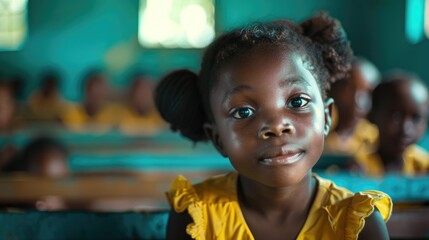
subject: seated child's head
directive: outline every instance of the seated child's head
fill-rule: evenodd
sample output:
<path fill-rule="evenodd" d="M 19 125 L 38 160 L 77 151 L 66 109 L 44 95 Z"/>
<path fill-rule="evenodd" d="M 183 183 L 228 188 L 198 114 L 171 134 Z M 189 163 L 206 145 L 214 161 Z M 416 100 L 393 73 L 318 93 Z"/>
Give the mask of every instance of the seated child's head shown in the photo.
<path fill-rule="evenodd" d="M 39 137 L 30 141 L 23 150 L 21 157 L 19 160 L 21 165 L 19 170 L 25 171 L 33 175 L 51 177 L 53 178 L 62 177 L 69 175 L 69 170 L 67 160 L 67 150 L 65 146 L 57 140 L 49 137 Z"/>
<path fill-rule="evenodd" d="M 153 86 L 150 77 L 146 75 L 142 74 L 135 74 L 129 87 L 129 91 L 128 96 L 130 99 L 130 104 L 139 114 L 143 115 L 149 111 L 153 109 Z"/>
<path fill-rule="evenodd" d="M 379 130 L 379 147 L 378 152 L 386 156 L 401 156 L 404 151 L 408 146 L 417 142 L 422 136 L 426 129 L 429 111 L 429 97 L 427 88 L 416 75 L 404 72 L 395 72 L 386 76 L 381 83 L 375 89 L 372 96 L 372 108 L 368 118 L 372 122 L 378 126 Z"/>
<path fill-rule="evenodd" d="M 59 84 L 60 80 L 60 76 L 58 72 L 54 70 L 47 70 L 41 74 L 41 81 L 40 90 L 43 96 L 47 97 L 51 97 L 55 95 L 58 91 Z"/>
<path fill-rule="evenodd" d="M 9 172 L 22 172 L 41 177 L 56 178 L 66 177 L 70 174 L 67 159 L 67 148 L 60 142 L 53 138 L 41 136 L 33 139 L 27 144 L 19 155 L 5 170 Z M 41 211 L 53 211 L 64 210 L 67 208 L 67 204 L 65 200 L 58 196 L 43 196 L 35 202 L 31 202 L 32 206 Z"/>
<path fill-rule="evenodd" d="M 204 55 L 199 74 L 186 70 L 179 70 L 171 73 L 164 78 L 157 87 L 155 94 L 155 102 L 162 116 L 170 123 L 172 128 L 193 141 L 211 140 L 221 154 L 229 158 L 232 164 L 242 177 L 273 187 L 295 184 L 311 173 L 311 169 L 318 160 L 323 150 L 324 138 L 330 129 L 332 101 L 326 97 L 326 92 L 332 82 L 345 77 L 349 69 L 352 54 L 345 34 L 339 22 L 324 14 L 305 21 L 300 25 L 284 20 L 256 24 L 242 29 L 234 30 L 220 37 L 209 46 Z"/>
<path fill-rule="evenodd" d="M 107 99 L 109 94 L 108 82 L 106 76 L 102 70 L 95 69 L 90 71 L 85 75 L 84 80 L 84 97 L 85 105 L 87 105 L 88 110 L 92 111 L 96 111 L 105 103 Z"/>
<path fill-rule="evenodd" d="M 366 117 L 371 107 L 371 93 L 380 80 L 380 73 L 373 63 L 361 57 L 353 59 L 352 68 L 348 77 L 340 81 L 335 82 L 329 92 L 329 94 L 334 100 L 338 110 L 338 123 L 340 126 L 345 128 L 354 126 L 359 119 Z"/>

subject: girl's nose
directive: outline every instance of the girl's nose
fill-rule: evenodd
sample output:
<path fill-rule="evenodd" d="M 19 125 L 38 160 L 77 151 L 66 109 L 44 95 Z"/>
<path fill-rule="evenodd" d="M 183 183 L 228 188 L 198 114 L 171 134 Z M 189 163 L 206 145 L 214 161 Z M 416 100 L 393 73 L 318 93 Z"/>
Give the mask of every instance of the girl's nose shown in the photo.
<path fill-rule="evenodd" d="M 264 140 L 275 137 L 279 137 L 283 135 L 289 135 L 293 134 L 297 131 L 296 130 L 294 126 L 290 121 L 285 118 L 280 118 L 279 120 L 273 121 L 262 126 L 259 132 L 259 138 L 260 138 Z"/>

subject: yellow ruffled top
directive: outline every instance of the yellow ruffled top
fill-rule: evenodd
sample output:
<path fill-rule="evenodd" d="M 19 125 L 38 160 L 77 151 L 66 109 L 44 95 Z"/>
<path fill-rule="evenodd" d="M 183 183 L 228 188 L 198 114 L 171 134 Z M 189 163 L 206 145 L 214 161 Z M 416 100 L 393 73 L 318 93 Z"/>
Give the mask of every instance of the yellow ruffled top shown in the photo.
<path fill-rule="evenodd" d="M 178 176 L 173 183 L 170 191 L 167 195 L 171 206 L 178 213 L 187 210 L 194 221 L 187 226 L 186 232 L 194 239 L 200 240 L 211 239 L 233 239 L 254 240 L 252 234 L 244 219 L 238 202 L 236 189 L 238 173 L 229 173 L 225 175 L 213 177 L 199 184 L 193 185 L 182 176 Z M 314 175 L 318 183 L 318 191 L 308 217 L 302 229 L 297 238 L 299 240 L 318 239 L 322 240 L 341 239 L 357 239 L 360 232 L 363 228 L 367 217 L 377 208 L 386 222 L 389 218 L 392 210 L 392 202 L 389 196 L 381 192 L 375 191 L 365 191 L 354 194 L 346 189 L 338 187 L 332 182 Z"/>
<path fill-rule="evenodd" d="M 402 174 L 408 176 L 423 175 L 429 173 L 429 153 L 422 148 L 416 145 L 411 145 L 406 148 L 403 154 L 403 165 Z M 362 152 L 356 155 L 356 160 L 363 170 L 366 175 L 372 177 L 380 177 L 385 174 L 385 170 L 382 161 L 377 153 L 372 152 Z"/>

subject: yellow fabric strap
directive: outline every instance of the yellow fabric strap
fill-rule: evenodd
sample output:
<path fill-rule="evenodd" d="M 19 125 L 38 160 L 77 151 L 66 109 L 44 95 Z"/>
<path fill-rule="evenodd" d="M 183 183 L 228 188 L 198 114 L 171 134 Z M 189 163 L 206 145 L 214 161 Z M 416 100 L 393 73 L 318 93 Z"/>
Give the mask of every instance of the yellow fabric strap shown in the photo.
<path fill-rule="evenodd" d="M 345 199 L 337 204 L 324 207 L 328 214 L 330 223 L 333 229 L 338 235 L 338 239 L 346 239 L 355 240 L 365 225 L 365 218 L 371 215 L 376 207 L 386 223 L 390 217 L 393 205 L 391 198 L 387 195 L 378 191 L 363 191 L 356 193 L 352 198 Z M 340 230 L 344 229 L 344 231 Z"/>
<path fill-rule="evenodd" d="M 205 231 L 204 233 L 205 225 L 204 218 L 201 205 L 202 204 L 197 195 L 193 186 L 188 182 L 186 178 L 182 176 L 178 176 L 173 183 L 171 187 L 168 200 L 169 199 L 170 203 L 176 212 L 180 213 L 188 210 L 189 214 L 193 220 L 193 223 L 188 224 L 186 231 L 193 239 L 200 240 L 205 240 Z"/>

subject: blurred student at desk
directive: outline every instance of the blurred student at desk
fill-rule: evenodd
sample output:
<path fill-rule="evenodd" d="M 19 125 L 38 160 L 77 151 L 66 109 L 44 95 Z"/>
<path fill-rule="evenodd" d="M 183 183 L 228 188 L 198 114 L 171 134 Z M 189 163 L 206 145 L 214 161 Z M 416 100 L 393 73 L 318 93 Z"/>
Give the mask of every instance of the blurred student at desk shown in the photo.
<path fill-rule="evenodd" d="M 38 137 L 29 142 L 22 151 L 15 156 L 15 159 L 10 162 L 2 171 L 12 173 L 18 173 L 26 175 L 55 179 L 67 177 L 70 173 L 67 161 L 67 151 L 65 146 L 53 138 L 45 137 Z M 62 210 L 66 209 L 66 202 L 56 196 L 45 196 L 42 198 L 37 200 L 33 203 L 25 203 L 39 210 L 52 211 Z"/>
<path fill-rule="evenodd" d="M 141 73 L 137 73 L 132 77 L 132 81 L 125 97 L 125 101 L 118 113 L 120 117 L 118 123 L 120 131 L 128 135 L 153 135 L 166 128 L 167 125 L 160 115 L 155 107 L 153 99 L 153 82 L 150 77 Z"/>
<path fill-rule="evenodd" d="M 395 72 L 385 77 L 380 85 L 375 88 L 372 98 L 372 108 L 368 117 L 370 121 L 377 125 L 379 132 L 378 145 L 373 149 L 369 149 L 356 155 L 357 161 L 366 175 L 374 177 L 382 176 L 385 172 L 400 173 L 410 176 L 427 174 L 429 170 L 429 153 L 415 144 L 422 136 L 425 132 L 427 125 L 429 110 L 429 99 L 428 90 L 418 77 L 408 73 L 402 72 Z"/>
<path fill-rule="evenodd" d="M 335 101 L 333 122 L 332 126 L 332 130 L 325 141 L 325 153 L 329 154 L 352 155 L 361 148 L 374 143 L 377 137 L 377 130 L 375 126 L 368 122 L 365 118 L 370 108 L 370 96 L 373 89 L 379 82 L 379 70 L 370 62 L 363 58 L 355 58 L 353 62 L 349 77 L 334 83 L 328 93 Z"/>
<path fill-rule="evenodd" d="M 30 115 L 29 117 L 31 121 L 44 122 L 59 122 L 61 116 L 63 111 L 68 108 L 69 103 L 63 98 L 61 93 L 58 88 L 61 81 L 60 75 L 57 71 L 53 70 L 47 70 L 41 74 L 41 78 L 40 89 L 36 90 L 29 98 L 28 107 L 30 111 Z"/>
<path fill-rule="evenodd" d="M 118 105 L 109 102 L 109 98 L 110 92 L 107 78 L 104 72 L 100 70 L 91 70 L 84 76 L 83 83 L 83 88 L 84 94 L 82 103 L 73 105 L 66 110 L 61 117 L 62 121 L 66 127 L 73 131 L 86 132 L 84 131 L 95 132 L 104 132 L 110 130 L 117 121 L 118 113 Z"/>

